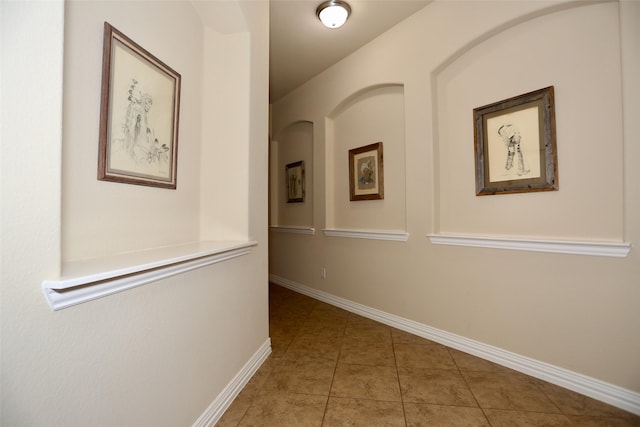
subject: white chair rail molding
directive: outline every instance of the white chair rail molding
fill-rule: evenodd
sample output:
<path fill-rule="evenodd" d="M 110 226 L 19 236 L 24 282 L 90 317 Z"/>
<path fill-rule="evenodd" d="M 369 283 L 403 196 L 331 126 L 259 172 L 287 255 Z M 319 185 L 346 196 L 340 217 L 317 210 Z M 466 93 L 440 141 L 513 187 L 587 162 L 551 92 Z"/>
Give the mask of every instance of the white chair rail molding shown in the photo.
<path fill-rule="evenodd" d="M 431 243 L 436 245 L 466 246 L 470 247 L 502 249 L 540 252 L 583 255 L 624 258 L 628 255 L 631 249 L 631 243 L 625 243 L 608 242 L 596 241 L 582 241 L 548 240 L 510 237 L 498 237 L 439 233 L 427 235 Z"/>
<path fill-rule="evenodd" d="M 324 235 L 334 237 L 354 238 L 363 239 L 379 240 L 398 241 L 402 241 L 404 242 L 408 241 L 409 235 L 406 231 L 398 230 L 372 230 L 350 229 L 340 229 L 328 228 L 323 230 Z"/>
<path fill-rule="evenodd" d="M 176 275 L 248 254 L 258 242 L 252 241 L 203 241 L 186 244 L 125 253 L 101 258 L 82 260 L 63 263 L 61 276 L 56 279 L 44 280 L 42 284 L 44 295 L 52 310 L 59 310 Z"/>

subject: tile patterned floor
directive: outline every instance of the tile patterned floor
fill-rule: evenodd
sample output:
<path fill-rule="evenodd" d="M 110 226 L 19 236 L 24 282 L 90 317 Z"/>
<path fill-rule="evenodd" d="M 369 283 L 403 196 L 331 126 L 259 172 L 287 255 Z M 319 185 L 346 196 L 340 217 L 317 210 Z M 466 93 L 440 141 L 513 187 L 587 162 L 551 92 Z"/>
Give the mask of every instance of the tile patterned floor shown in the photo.
<path fill-rule="evenodd" d="M 273 353 L 250 381 L 224 415 L 217 426 L 260 427 L 351 426 L 492 426 L 496 427 L 543 426 L 627 427 L 640 425 L 640 418 L 608 405 L 456 350 L 384 325 L 272 284 L 270 288 L 270 331 Z"/>

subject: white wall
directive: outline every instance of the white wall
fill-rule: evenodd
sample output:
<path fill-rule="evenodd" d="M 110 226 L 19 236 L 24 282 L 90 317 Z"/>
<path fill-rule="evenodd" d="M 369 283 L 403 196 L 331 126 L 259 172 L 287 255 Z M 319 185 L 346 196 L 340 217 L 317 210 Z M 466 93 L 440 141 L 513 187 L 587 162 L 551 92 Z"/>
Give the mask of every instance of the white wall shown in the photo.
<path fill-rule="evenodd" d="M 190 425 L 199 417 L 268 338 L 267 287 L 267 200 L 264 179 L 267 174 L 267 138 L 268 8 L 266 3 L 235 4 L 234 10 L 246 18 L 244 34 L 219 36 L 205 28 L 190 2 L 156 2 L 150 11 L 148 2 L 45 2 L 2 2 L 2 280 L 1 284 L 2 348 L 2 425 L 80 426 L 85 425 Z M 96 181 L 99 91 L 103 21 L 108 21 L 180 72 L 183 79 L 179 148 L 178 187 L 176 191 Z M 242 236 L 259 242 L 251 254 L 52 313 L 41 292 L 41 281 L 59 276 L 62 261 L 202 239 L 204 227 L 213 236 L 218 215 L 201 215 L 202 188 L 210 188 L 207 196 L 241 213 L 240 222 L 219 225 L 220 237 Z M 217 134 L 201 124 L 210 119 L 211 107 L 203 103 L 202 86 L 218 92 L 203 73 L 203 60 L 216 54 L 205 49 L 229 51 L 230 46 L 240 47 L 245 58 L 236 60 L 238 80 L 230 83 L 249 87 L 241 106 L 228 112 L 229 123 L 245 122 L 242 132 L 226 132 L 225 147 L 217 146 Z M 205 181 L 216 174 L 201 174 L 201 157 L 205 152 L 213 166 L 224 161 L 225 153 L 241 160 L 243 178 L 236 183 L 243 196 L 230 200 Z M 215 140 L 217 150 L 202 146 Z"/>
<path fill-rule="evenodd" d="M 325 208 L 334 201 L 324 182 L 330 182 L 334 159 L 328 147 L 333 130 L 326 119 L 343 102 L 368 87 L 387 84 L 404 85 L 407 242 L 391 242 L 324 236 L 294 236 L 278 233 L 271 234 L 270 272 L 275 276 L 382 311 L 640 393 L 640 342 L 637 338 L 640 265 L 638 220 L 640 213 L 638 150 L 638 69 L 640 7 L 637 2 L 501 2 L 435 2 L 271 106 L 273 134 L 301 119 L 315 123 L 314 142 L 314 226 L 317 230 L 340 220 L 325 217 Z M 474 191 L 472 108 L 548 86 L 555 85 L 560 191 L 476 197 Z M 627 258 L 559 254 L 433 245 L 425 235 L 444 232 L 485 236 L 628 243 L 633 247 Z M 327 279 L 320 279 L 320 267 L 327 267 Z"/>

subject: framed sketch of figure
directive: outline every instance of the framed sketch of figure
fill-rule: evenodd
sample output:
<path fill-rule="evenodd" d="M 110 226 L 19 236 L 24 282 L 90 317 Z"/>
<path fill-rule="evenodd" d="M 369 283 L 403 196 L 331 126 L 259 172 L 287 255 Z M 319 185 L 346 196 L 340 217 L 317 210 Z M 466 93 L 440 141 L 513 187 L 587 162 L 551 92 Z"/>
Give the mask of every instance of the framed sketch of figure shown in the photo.
<path fill-rule="evenodd" d="M 558 190 L 558 177 L 555 120 L 554 93 L 553 86 L 474 109 L 474 134 L 476 181 L 476 195 L 485 195 Z"/>
<path fill-rule="evenodd" d="M 286 185 L 287 203 L 300 203 L 304 202 L 305 192 L 305 174 L 304 161 L 297 161 L 299 162 L 290 163 L 285 166 L 285 179 Z"/>
<path fill-rule="evenodd" d="M 177 183 L 177 149 L 181 75 L 109 24 L 104 22 L 104 35 L 98 171 L 98 180 L 176 189 Z"/>

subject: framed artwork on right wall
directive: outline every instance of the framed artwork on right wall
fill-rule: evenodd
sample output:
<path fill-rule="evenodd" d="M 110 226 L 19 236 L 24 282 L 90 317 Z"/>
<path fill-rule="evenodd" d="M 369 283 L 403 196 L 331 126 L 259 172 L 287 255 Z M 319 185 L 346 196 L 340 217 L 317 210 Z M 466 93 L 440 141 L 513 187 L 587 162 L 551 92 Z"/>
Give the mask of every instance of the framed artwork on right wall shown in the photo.
<path fill-rule="evenodd" d="M 349 187 L 350 201 L 371 200 L 384 199 L 383 146 L 382 141 L 369 145 L 349 150 Z"/>
<path fill-rule="evenodd" d="M 476 196 L 487 195 L 558 190 L 558 176 L 555 119 L 554 86 L 545 88 L 480 107 L 473 110 L 474 118 L 474 136 L 476 183 Z"/>

